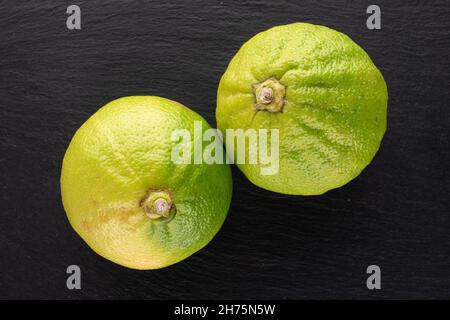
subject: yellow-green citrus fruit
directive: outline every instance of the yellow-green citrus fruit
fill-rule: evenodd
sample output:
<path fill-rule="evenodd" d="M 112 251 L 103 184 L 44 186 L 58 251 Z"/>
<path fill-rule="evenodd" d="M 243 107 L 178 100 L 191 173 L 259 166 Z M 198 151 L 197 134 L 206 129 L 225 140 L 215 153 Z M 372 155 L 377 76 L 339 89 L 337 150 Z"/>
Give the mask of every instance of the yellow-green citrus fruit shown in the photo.
<path fill-rule="evenodd" d="M 242 163 L 238 165 L 247 178 L 256 185 L 269 190 L 285 194 L 316 195 L 341 186 L 353 179 L 371 162 L 379 147 L 386 129 L 387 107 L 387 87 L 382 75 L 364 50 L 345 35 L 328 27 L 303 23 L 296 23 L 275 27 L 256 35 L 243 45 L 230 63 L 219 84 L 216 115 L 218 127 L 222 132 L 227 129 L 243 129 L 244 136 L 247 129 L 279 129 L 279 169 L 276 174 L 261 174 L 261 164 Z M 226 139 L 227 150 L 231 148 L 231 139 Z"/>
<path fill-rule="evenodd" d="M 172 139 L 172 131 L 182 129 L 194 134 L 194 121 L 201 122 L 203 130 L 210 128 L 202 117 L 179 103 L 159 97 L 136 96 L 122 98 L 108 103 L 85 122 L 75 134 L 67 150 L 63 161 L 61 179 L 61 189 L 63 204 L 72 227 L 96 253 L 118 264 L 137 269 L 152 269 L 161 268 L 183 260 L 206 245 L 220 229 L 228 212 L 232 188 L 230 167 L 226 164 L 177 164 L 172 161 L 172 148 L 178 143 Z"/>

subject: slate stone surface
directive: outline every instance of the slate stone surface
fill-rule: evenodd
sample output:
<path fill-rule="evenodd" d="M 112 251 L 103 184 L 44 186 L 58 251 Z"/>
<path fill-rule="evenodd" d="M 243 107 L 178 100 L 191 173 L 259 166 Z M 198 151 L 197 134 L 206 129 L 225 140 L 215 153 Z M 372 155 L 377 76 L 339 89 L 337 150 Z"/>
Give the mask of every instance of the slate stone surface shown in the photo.
<path fill-rule="evenodd" d="M 0 298 L 118 299 L 215 298 L 301 299 L 450 298 L 449 126 L 450 122 L 449 100 L 450 4 L 446 1 L 376 1 L 382 11 L 382 30 L 366 29 L 366 9 L 371 1 L 94 1 L 44 1 L 0 1 L 0 200 Z M 78 127 L 101 106 L 114 98 L 130 95 L 161 95 L 181 102 L 202 115 L 213 125 L 217 84 L 230 59 L 249 37 L 272 26 L 296 21 L 323 24 L 346 33 L 367 51 L 386 79 L 389 91 L 388 129 L 380 150 L 374 160 L 358 178 L 342 188 L 314 197 L 289 196 L 272 193 L 255 187 L 234 167 L 234 193 L 229 216 L 220 233 L 205 249 L 179 264 L 159 271 L 134 271 L 110 263 L 91 251 L 69 226 L 60 200 L 59 181 L 62 158 L 72 136 Z M 69 32 L 66 27 L 66 7 L 77 3 L 82 9 L 82 30 Z M 382 291 L 369 291 L 366 287 L 366 267 L 373 264 L 380 265 L 382 272 Z M 78 264 L 82 270 L 82 290 L 69 291 L 66 287 L 66 266 Z"/>

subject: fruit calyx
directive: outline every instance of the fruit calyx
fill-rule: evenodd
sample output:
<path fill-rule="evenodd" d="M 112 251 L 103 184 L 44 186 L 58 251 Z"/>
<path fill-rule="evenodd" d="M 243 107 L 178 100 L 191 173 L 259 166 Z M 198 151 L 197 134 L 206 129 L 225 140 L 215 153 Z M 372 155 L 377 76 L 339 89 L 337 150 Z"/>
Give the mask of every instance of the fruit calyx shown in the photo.
<path fill-rule="evenodd" d="M 140 204 L 144 212 L 150 219 L 155 220 L 163 218 L 165 220 L 173 218 L 175 214 L 176 209 L 171 196 L 169 192 L 164 190 L 156 190 L 152 189 L 147 192 L 146 196 L 142 199 Z"/>
<path fill-rule="evenodd" d="M 283 109 L 286 92 L 286 87 L 277 79 L 273 77 L 257 84 L 253 85 L 253 91 L 256 101 L 254 105 L 256 110 L 264 110 L 275 113 L 276 112 L 281 112 Z"/>

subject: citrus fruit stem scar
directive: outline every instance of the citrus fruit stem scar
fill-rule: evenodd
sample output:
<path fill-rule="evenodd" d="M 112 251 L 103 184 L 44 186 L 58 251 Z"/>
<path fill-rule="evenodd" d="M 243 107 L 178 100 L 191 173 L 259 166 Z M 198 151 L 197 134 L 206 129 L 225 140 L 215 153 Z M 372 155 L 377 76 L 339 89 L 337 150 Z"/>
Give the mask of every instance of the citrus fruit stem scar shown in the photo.
<path fill-rule="evenodd" d="M 259 100 L 264 104 L 268 104 L 272 102 L 273 96 L 273 92 L 272 88 L 268 87 L 263 87 L 260 91 L 259 96 Z"/>
<path fill-rule="evenodd" d="M 281 112 L 283 109 L 286 92 L 286 87 L 276 78 L 272 77 L 260 83 L 253 85 L 253 90 L 256 102 L 255 102 L 254 106 L 256 110 L 265 110 L 271 112 Z"/>
<path fill-rule="evenodd" d="M 152 219 L 166 218 L 170 218 L 174 214 L 175 206 L 172 200 L 170 193 L 166 191 L 162 190 L 150 190 L 142 200 L 140 205 L 147 216 Z"/>
<path fill-rule="evenodd" d="M 168 202 L 164 199 L 158 199 L 154 202 L 155 212 L 158 214 L 167 217 L 169 213 L 170 209 L 170 206 Z"/>

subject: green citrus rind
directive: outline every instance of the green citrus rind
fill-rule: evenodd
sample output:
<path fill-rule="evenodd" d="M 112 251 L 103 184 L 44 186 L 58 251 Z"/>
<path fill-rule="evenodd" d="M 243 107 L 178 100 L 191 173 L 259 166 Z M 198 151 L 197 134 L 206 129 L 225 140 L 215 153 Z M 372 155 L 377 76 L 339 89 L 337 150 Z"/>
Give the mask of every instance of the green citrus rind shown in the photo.
<path fill-rule="evenodd" d="M 205 246 L 220 229 L 228 212 L 232 188 L 230 167 L 226 164 L 175 164 L 171 159 L 171 150 L 176 142 L 171 139 L 172 130 L 185 129 L 193 135 L 194 121 L 201 121 L 203 130 L 211 128 L 202 117 L 177 102 L 158 97 L 135 96 L 118 99 L 107 104 L 86 121 L 75 134 L 66 152 L 62 165 L 61 182 L 62 201 L 70 223 L 75 230 L 94 251 L 113 262 L 133 269 L 157 269 L 179 262 Z M 154 208 L 146 201 L 150 193 L 158 202 Z M 177 210 L 169 219 L 169 210 Z M 162 209 L 162 217 L 155 216 Z"/>
<path fill-rule="evenodd" d="M 317 195 L 344 185 L 359 175 L 371 161 L 379 148 L 386 129 L 387 115 L 387 87 L 382 75 L 365 51 L 347 36 L 328 27 L 303 23 L 296 23 L 274 27 L 256 35 L 244 44 L 230 62 L 220 81 L 217 96 L 216 118 L 218 127 L 223 132 L 227 129 L 279 129 L 279 171 L 272 175 L 261 175 L 262 164 L 237 164 L 240 169 L 252 183 L 265 189 L 285 194 L 304 195 Z M 280 92 L 285 90 L 284 101 L 279 105 L 264 107 L 264 97 L 255 96 L 255 90 L 272 79 L 282 84 L 283 90 L 274 88 Z M 227 148 L 231 147 L 230 141 L 226 141 Z"/>

